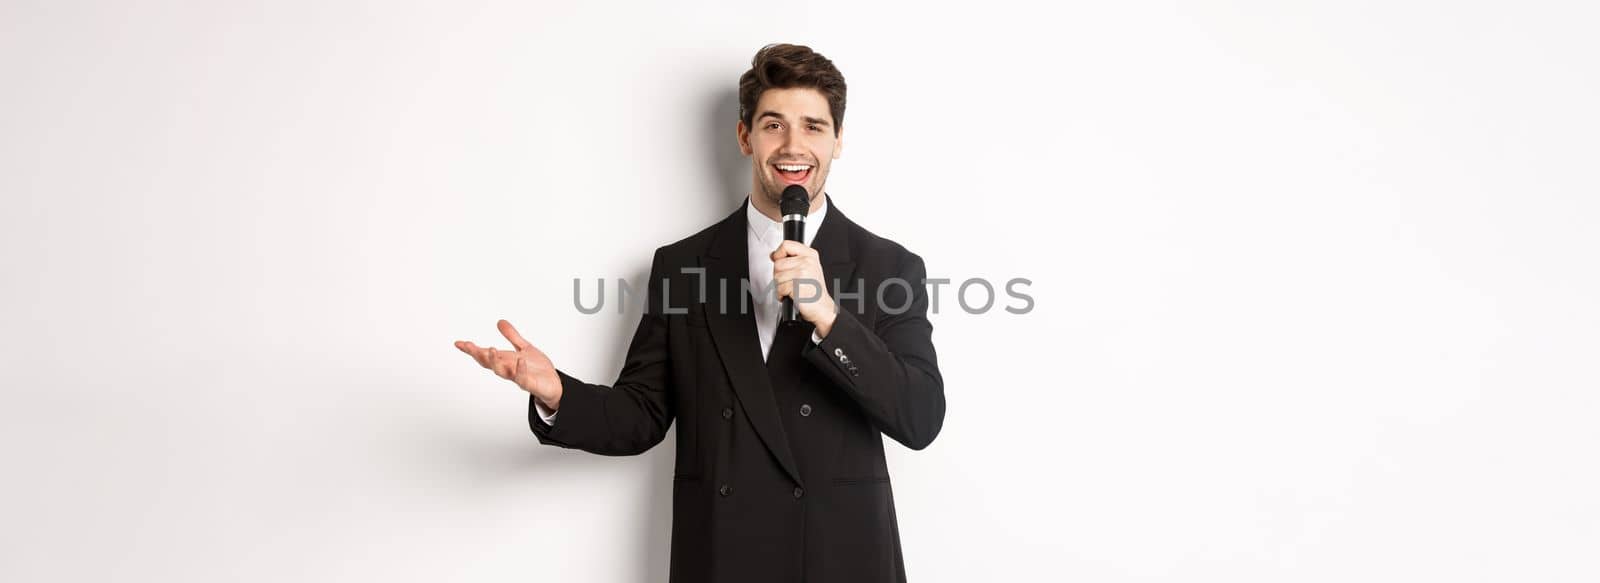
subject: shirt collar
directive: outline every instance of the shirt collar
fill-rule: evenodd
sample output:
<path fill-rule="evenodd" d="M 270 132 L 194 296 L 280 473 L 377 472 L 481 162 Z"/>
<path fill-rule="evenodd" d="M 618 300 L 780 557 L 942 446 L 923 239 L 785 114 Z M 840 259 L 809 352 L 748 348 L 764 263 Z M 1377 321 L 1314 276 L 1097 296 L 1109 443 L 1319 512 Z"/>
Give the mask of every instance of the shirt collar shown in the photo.
<path fill-rule="evenodd" d="M 776 249 L 782 241 L 782 224 L 767 217 L 757 210 L 752 202 L 747 200 L 746 208 L 748 230 L 766 247 Z M 828 208 L 826 193 L 822 204 L 817 211 L 811 213 L 806 217 L 804 241 L 807 246 L 811 245 L 817 231 L 825 218 Z"/>

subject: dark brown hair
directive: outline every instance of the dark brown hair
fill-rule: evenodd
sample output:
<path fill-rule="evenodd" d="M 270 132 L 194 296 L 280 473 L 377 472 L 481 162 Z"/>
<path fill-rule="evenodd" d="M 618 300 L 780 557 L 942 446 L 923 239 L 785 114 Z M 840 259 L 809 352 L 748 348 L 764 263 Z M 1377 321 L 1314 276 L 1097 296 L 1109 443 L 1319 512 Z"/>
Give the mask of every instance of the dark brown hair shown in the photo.
<path fill-rule="evenodd" d="M 843 76 L 830 60 L 806 46 L 789 44 L 770 44 L 759 49 L 752 60 L 751 68 L 741 75 L 739 83 L 739 114 L 746 127 L 753 125 L 754 109 L 762 93 L 768 89 L 811 88 L 821 93 L 829 104 L 836 137 L 841 132 L 846 100 L 846 84 Z"/>

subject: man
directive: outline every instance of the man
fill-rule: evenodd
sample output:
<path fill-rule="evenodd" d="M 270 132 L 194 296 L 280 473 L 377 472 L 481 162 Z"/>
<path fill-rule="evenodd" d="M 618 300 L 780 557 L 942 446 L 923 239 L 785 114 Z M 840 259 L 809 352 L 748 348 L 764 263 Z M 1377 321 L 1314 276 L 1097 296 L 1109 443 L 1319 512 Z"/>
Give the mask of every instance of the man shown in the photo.
<path fill-rule="evenodd" d="M 881 433 L 915 450 L 929 446 L 941 429 L 946 406 L 927 314 L 924 262 L 917 255 L 854 224 L 823 190 L 832 161 L 841 155 L 845 80 L 829 60 L 801 45 L 770 45 L 759 50 L 740 80 L 740 118 L 735 130 L 740 148 L 752 161 L 752 190 L 744 205 L 717 224 L 655 251 L 642 317 L 614 386 L 590 385 L 560 371 L 504 319 L 497 325 L 516 350 L 504 351 L 457 341 L 456 346 L 530 394 L 529 423 L 539 442 L 607 455 L 635 455 L 659 443 L 674 419 L 678 421 L 670 578 L 676 583 L 881 582 L 906 581 Z M 781 192 L 795 183 L 804 186 L 811 201 L 805 243 L 783 241 L 779 210 Z M 795 298 L 801 322 L 779 325 L 779 298 Z"/>

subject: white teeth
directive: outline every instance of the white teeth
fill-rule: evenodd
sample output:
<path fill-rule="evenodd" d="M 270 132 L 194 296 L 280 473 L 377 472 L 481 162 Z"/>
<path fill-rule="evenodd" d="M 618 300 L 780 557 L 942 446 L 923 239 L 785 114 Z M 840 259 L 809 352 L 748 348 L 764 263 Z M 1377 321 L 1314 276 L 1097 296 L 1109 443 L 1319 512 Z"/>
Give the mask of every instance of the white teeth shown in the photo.
<path fill-rule="evenodd" d="M 786 171 L 802 171 L 810 168 L 810 165 L 777 165 L 778 169 Z"/>

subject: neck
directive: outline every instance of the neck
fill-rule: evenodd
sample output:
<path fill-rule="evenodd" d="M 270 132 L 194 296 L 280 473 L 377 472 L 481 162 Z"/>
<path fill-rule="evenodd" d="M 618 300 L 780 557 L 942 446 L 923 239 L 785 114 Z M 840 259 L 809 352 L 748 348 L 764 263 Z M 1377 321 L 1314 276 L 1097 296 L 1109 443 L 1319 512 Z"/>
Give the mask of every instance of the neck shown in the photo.
<path fill-rule="evenodd" d="M 781 222 L 782 218 L 781 211 L 779 205 L 769 200 L 764 196 L 749 196 L 750 201 L 755 207 L 758 212 L 775 222 Z M 818 211 L 822 206 L 825 200 L 825 193 L 811 198 L 808 214 L 812 214 Z M 760 192 L 759 185 L 751 192 Z"/>

